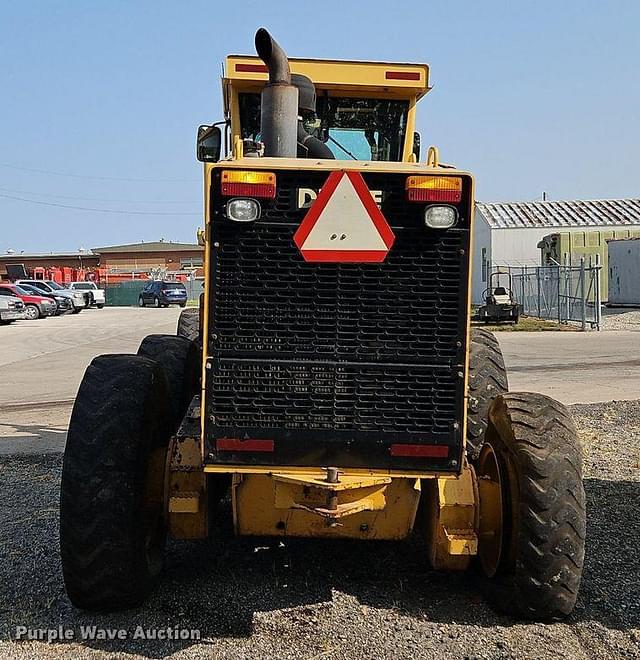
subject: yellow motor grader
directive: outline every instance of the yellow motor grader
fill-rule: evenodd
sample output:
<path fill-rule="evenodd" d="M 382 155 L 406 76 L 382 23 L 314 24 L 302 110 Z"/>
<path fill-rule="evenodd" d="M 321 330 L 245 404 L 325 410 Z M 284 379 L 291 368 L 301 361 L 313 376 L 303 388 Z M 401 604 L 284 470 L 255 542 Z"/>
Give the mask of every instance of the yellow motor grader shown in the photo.
<path fill-rule="evenodd" d="M 541 394 L 507 393 L 507 378 L 499 345 L 490 332 L 470 328 L 470 282 L 474 203 L 473 177 L 468 173 L 441 163 L 433 146 L 422 161 L 415 125 L 416 104 L 429 90 L 429 68 L 420 64 L 290 59 L 264 28 L 255 37 L 257 56 L 228 56 L 223 81 L 225 120 L 198 128 L 197 156 L 204 164 L 204 226 L 205 291 L 198 309 L 183 310 L 176 334 L 145 337 L 136 355 L 103 355 L 92 361 L 81 384 L 70 421 L 61 488 L 61 552 L 66 591 L 76 607 L 110 611 L 141 604 L 159 578 L 166 535 L 182 539 L 205 538 L 218 500 L 230 492 L 236 534 L 396 541 L 421 532 L 425 561 L 442 570 L 480 569 L 488 592 L 507 610 L 528 619 L 557 619 L 573 611 L 584 558 L 585 498 L 581 477 L 582 456 L 573 421 L 563 405 Z"/>

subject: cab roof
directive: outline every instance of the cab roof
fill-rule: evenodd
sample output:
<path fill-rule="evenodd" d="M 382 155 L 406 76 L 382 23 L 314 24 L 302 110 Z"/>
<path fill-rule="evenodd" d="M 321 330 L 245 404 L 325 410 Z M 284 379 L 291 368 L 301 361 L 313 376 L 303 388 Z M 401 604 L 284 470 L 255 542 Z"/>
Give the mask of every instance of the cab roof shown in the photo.
<path fill-rule="evenodd" d="M 410 98 L 417 100 L 429 92 L 429 66 L 424 64 L 314 59 L 289 58 L 291 72 L 304 75 L 310 78 L 319 90 L 337 90 L 355 93 L 365 93 L 376 92 L 385 97 Z M 223 77 L 223 86 L 226 92 L 230 86 L 244 90 L 261 89 L 268 78 L 267 67 L 258 56 L 231 55 L 226 58 Z"/>

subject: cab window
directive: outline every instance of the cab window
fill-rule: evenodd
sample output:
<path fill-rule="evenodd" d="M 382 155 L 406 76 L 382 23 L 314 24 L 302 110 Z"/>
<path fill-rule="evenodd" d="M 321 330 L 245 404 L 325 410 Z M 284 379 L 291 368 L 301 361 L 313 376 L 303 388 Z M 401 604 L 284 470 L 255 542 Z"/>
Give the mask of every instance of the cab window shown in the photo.
<path fill-rule="evenodd" d="M 402 161 L 409 105 L 408 101 L 398 100 L 367 98 L 335 97 L 319 92 L 316 105 L 317 109 L 316 116 L 305 118 L 305 130 L 325 142 L 337 159 L 346 160 L 389 161 L 397 162 Z M 253 93 L 239 93 L 239 109 L 242 137 L 260 141 L 260 95 Z"/>

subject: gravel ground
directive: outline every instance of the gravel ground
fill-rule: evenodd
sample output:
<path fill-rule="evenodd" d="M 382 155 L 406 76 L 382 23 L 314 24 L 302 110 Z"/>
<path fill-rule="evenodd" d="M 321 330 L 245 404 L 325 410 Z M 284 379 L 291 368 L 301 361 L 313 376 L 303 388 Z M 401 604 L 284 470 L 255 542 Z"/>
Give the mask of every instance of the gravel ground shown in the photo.
<path fill-rule="evenodd" d="M 633 330 L 640 331 L 640 310 L 636 309 L 614 308 L 603 308 L 601 330 Z"/>
<path fill-rule="evenodd" d="M 575 612 L 566 623 L 549 625 L 525 624 L 496 614 L 483 602 L 476 577 L 440 574 L 428 570 L 418 541 L 395 544 L 304 541 L 257 543 L 232 537 L 229 511 L 225 512 L 212 540 L 191 543 L 171 542 L 167 554 L 167 567 L 161 584 L 144 608 L 107 616 L 88 615 L 74 609 L 66 598 L 61 580 L 58 550 L 58 490 L 62 458 L 60 454 L 0 456 L 0 467 L 4 493 L 0 508 L 0 656 L 26 658 L 129 657 L 228 658 L 640 658 L 640 560 L 638 512 L 640 497 L 640 401 L 571 406 L 586 447 L 586 488 L 589 508 L 587 559 L 580 598 Z M 79 636 L 82 625 L 124 629 L 132 636 L 137 626 L 200 630 L 201 641 L 156 640 L 33 642 L 12 642 L 18 624 L 41 629 L 62 626 Z"/>

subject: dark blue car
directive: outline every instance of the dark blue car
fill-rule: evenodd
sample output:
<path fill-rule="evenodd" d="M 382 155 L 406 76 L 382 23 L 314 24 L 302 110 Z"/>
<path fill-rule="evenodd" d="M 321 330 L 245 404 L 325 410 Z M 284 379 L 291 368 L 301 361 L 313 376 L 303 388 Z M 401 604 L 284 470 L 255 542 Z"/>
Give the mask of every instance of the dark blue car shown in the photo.
<path fill-rule="evenodd" d="M 177 282 L 152 281 L 148 283 L 140 293 L 138 303 L 140 307 L 150 306 L 159 307 L 167 307 L 173 304 L 180 305 L 180 307 L 185 307 L 187 302 L 187 292 L 184 284 Z"/>

